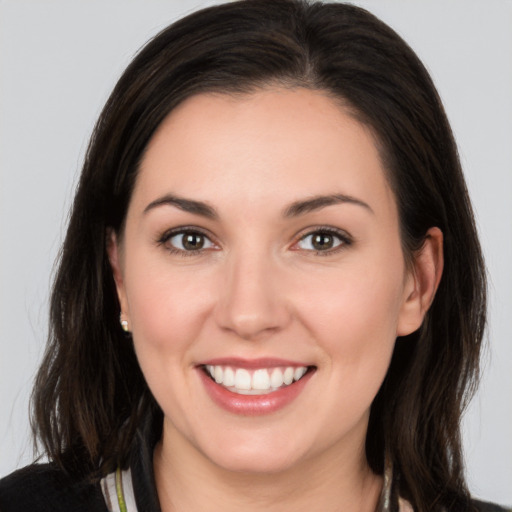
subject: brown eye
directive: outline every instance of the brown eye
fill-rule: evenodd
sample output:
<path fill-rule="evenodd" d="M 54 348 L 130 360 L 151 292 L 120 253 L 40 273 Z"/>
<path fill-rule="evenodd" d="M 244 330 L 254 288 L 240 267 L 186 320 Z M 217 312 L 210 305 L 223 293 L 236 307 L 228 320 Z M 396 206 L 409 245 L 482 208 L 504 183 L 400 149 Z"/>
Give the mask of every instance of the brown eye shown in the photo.
<path fill-rule="evenodd" d="M 311 243 L 313 247 L 317 250 L 324 250 L 331 249 L 334 244 L 334 238 L 332 235 L 323 233 L 313 235 Z"/>
<path fill-rule="evenodd" d="M 192 252 L 211 248 L 215 245 L 209 240 L 207 236 L 199 232 L 191 231 L 185 231 L 183 232 L 175 233 L 167 239 L 167 243 L 174 249 L 179 251 Z"/>
<path fill-rule="evenodd" d="M 344 245 L 350 245 L 350 241 L 346 236 L 328 231 L 320 231 L 311 232 L 300 239 L 297 245 L 299 249 L 309 251 L 324 252 L 328 252 Z"/>
<path fill-rule="evenodd" d="M 183 235 L 182 243 L 185 250 L 197 250 L 203 248 L 205 240 L 204 241 L 204 236 L 196 233 L 189 233 Z"/>

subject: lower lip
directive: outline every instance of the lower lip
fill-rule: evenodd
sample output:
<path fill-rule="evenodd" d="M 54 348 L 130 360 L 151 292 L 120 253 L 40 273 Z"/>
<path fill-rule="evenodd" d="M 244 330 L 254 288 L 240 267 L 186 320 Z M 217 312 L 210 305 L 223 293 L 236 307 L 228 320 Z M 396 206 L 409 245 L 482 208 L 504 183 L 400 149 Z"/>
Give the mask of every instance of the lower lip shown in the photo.
<path fill-rule="evenodd" d="M 244 395 L 232 392 L 215 382 L 206 374 L 202 368 L 198 368 L 199 373 L 203 383 L 209 395 L 216 404 L 229 412 L 241 415 L 252 416 L 272 413 L 283 408 L 292 402 L 302 391 L 314 372 L 310 371 L 304 375 L 301 379 L 289 385 L 272 392 L 261 395 Z"/>

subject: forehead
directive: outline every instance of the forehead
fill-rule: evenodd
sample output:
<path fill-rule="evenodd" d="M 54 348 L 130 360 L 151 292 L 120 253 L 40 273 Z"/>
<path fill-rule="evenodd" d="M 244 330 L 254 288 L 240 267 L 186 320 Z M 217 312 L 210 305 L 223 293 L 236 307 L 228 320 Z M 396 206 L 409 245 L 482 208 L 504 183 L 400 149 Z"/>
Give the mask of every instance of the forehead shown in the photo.
<path fill-rule="evenodd" d="M 175 193 L 197 199 L 218 203 L 239 201 L 242 205 L 262 202 L 268 206 L 304 197 L 332 193 L 350 194 L 372 202 L 378 207 L 394 200 L 386 180 L 376 144 L 370 130 L 348 113 L 337 101 L 320 92 L 300 89 L 267 89 L 246 95 L 202 94 L 191 97 L 178 106 L 164 121 L 151 140 L 142 161 L 133 199 L 154 200 L 158 194 Z"/>

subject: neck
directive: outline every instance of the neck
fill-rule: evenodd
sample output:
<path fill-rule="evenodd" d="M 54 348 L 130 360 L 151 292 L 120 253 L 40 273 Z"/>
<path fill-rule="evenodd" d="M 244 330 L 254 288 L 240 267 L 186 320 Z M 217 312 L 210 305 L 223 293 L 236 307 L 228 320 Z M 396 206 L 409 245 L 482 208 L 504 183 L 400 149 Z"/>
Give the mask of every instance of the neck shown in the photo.
<path fill-rule="evenodd" d="M 375 512 L 382 487 L 382 478 L 371 471 L 366 462 L 364 451 L 364 441 L 358 446 L 351 445 L 341 453 L 339 447 L 333 447 L 288 469 L 272 473 L 236 472 L 227 470 L 216 465 L 189 445 L 173 442 L 173 436 L 164 432 L 164 436 L 155 449 L 154 464 L 156 484 L 162 512 L 202 512 L 206 509 L 210 512 L 249 512 L 293 510 L 299 512 L 318 510 L 325 512 Z"/>

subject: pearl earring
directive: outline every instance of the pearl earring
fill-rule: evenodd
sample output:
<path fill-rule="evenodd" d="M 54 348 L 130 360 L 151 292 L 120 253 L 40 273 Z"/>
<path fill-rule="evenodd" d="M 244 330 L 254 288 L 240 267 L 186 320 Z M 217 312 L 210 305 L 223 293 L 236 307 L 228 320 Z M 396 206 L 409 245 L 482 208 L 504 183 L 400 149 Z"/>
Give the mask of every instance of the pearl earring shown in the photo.
<path fill-rule="evenodd" d="M 123 319 L 122 313 L 120 316 L 120 323 L 122 328 L 124 332 L 129 332 L 128 323 L 129 322 L 125 319 Z"/>

